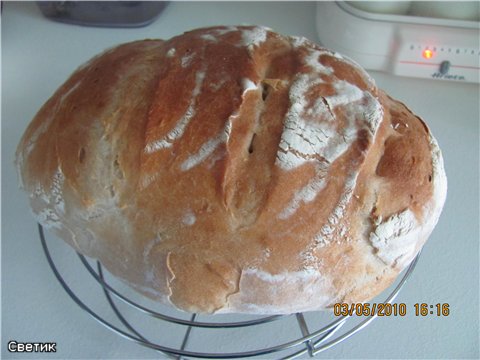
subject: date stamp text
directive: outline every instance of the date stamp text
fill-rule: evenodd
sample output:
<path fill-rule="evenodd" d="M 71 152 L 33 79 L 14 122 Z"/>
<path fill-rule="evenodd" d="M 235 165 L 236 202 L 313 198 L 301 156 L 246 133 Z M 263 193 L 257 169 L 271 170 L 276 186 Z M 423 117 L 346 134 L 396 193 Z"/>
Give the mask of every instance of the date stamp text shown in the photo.
<path fill-rule="evenodd" d="M 333 309 L 335 316 L 406 316 L 408 311 L 408 306 L 404 303 L 335 303 Z M 434 304 L 422 303 L 415 303 L 410 311 L 414 311 L 415 316 L 419 316 L 423 317 L 430 316 L 449 316 L 450 312 L 450 307 L 448 303 L 438 303 Z"/>

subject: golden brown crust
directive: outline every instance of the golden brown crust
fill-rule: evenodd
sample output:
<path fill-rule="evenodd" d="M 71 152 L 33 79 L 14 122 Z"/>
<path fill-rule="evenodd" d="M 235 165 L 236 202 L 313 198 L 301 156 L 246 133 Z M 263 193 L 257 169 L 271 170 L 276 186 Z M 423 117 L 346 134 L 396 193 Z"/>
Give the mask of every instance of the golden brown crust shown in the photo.
<path fill-rule="evenodd" d="M 440 152 L 426 125 L 402 104 L 385 95 L 359 66 L 338 54 L 318 46 L 302 38 L 285 37 L 261 27 L 218 27 L 192 31 L 167 41 L 147 40 L 121 45 L 97 57 L 75 72 L 36 115 L 18 146 L 17 161 L 23 183 L 39 221 L 56 232 L 80 252 L 97 258 L 112 272 L 148 296 L 191 312 L 284 313 L 327 308 L 337 301 L 363 302 L 385 289 L 421 248 L 439 217 L 445 197 L 446 183 Z"/>

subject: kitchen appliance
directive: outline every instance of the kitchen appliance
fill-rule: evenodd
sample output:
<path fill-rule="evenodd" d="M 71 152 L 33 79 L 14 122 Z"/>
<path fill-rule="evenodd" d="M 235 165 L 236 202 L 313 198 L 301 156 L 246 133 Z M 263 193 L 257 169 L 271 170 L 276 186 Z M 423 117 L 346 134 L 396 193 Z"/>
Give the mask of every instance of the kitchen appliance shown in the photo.
<path fill-rule="evenodd" d="M 439 80 L 478 83 L 480 82 L 480 22 L 476 21 L 425 17 L 421 16 L 375 13 L 362 10 L 344 1 L 335 2 L 319 2 L 317 6 L 316 22 L 319 38 L 322 44 L 350 57 L 366 69 L 383 71 L 401 76 L 427 78 Z"/>
<path fill-rule="evenodd" d="M 161 13 L 168 3 L 167 1 L 37 1 L 37 5 L 45 17 L 55 21 L 78 25 L 102 27 L 121 27 L 125 28 L 140 27 L 148 25 L 154 21 Z"/>

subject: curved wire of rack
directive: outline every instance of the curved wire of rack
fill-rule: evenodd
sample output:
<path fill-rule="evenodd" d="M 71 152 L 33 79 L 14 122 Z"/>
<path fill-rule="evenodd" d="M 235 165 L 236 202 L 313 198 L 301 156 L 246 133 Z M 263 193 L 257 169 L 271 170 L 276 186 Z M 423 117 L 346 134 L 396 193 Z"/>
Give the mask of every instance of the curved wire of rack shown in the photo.
<path fill-rule="evenodd" d="M 121 329 L 108 321 L 85 304 L 70 287 L 60 273 L 55 264 L 49 251 L 42 226 L 38 224 L 39 237 L 48 262 L 55 276 L 63 288 L 76 304 L 101 324 L 124 338 L 172 357 L 180 358 L 185 357 L 215 359 L 228 359 L 252 357 L 277 353 L 281 351 L 295 349 L 285 359 L 292 359 L 307 354 L 312 357 L 344 341 L 363 329 L 376 318 L 377 314 L 367 316 L 353 327 L 343 333 L 335 335 L 352 316 L 341 316 L 313 332 L 309 330 L 303 313 L 269 316 L 251 320 L 232 322 L 206 322 L 196 321 L 197 314 L 192 314 L 189 320 L 182 319 L 157 312 L 143 306 L 123 295 L 106 282 L 100 262 L 96 261 L 97 271 L 92 267 L 82 254 L 76 253 L 86 269 L 102 289 L 107 301 L 113 312 L 126 330 Z M 220 329 L 249 327 L 280 320 L 295 315 L 302 337 L 273 346 L 248 351 L 215 353 L 185 350 L 192 328 L 199 328 Z M 123 315 L 116 304 L 114 298 L 126 304 L 132 308 L 142 313 L 162 321 L 179 325 L 186 327 L 185 334 L 179 349 L 151 342 L 138 331 Z M 382 303 L 392 303 L 412 273 L 418 261 L 420 254 L 418 254 L 411 263 L 393 290 Z"/>

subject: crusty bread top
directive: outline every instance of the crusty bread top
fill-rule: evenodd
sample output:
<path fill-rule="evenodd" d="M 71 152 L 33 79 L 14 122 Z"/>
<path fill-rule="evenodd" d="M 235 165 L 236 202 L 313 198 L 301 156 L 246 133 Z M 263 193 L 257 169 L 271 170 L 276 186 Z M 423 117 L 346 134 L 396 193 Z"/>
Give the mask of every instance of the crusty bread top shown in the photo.
<path fill-rule="evenodd" d="M 19 144 L 16 161 L 37 218 L 82 253 L 98 258 L 109 270 L 148 296 L 191 312 L 213 312 L 284 313 L 327 308 L 340 301 L 366 301 L 386 288 L 422 247 L 438 219 L 446 194 L 446 180 L 440 151 L 424 122 L 403 105 L 379 90 L 367 73 L 351 60 L 302 38 L 282 36 L 266 28 L 242 26 L 199 29 L 168 40 L 146 40 L 121 45 L 101 54 L 76 71 L 37 114 Z"/>

